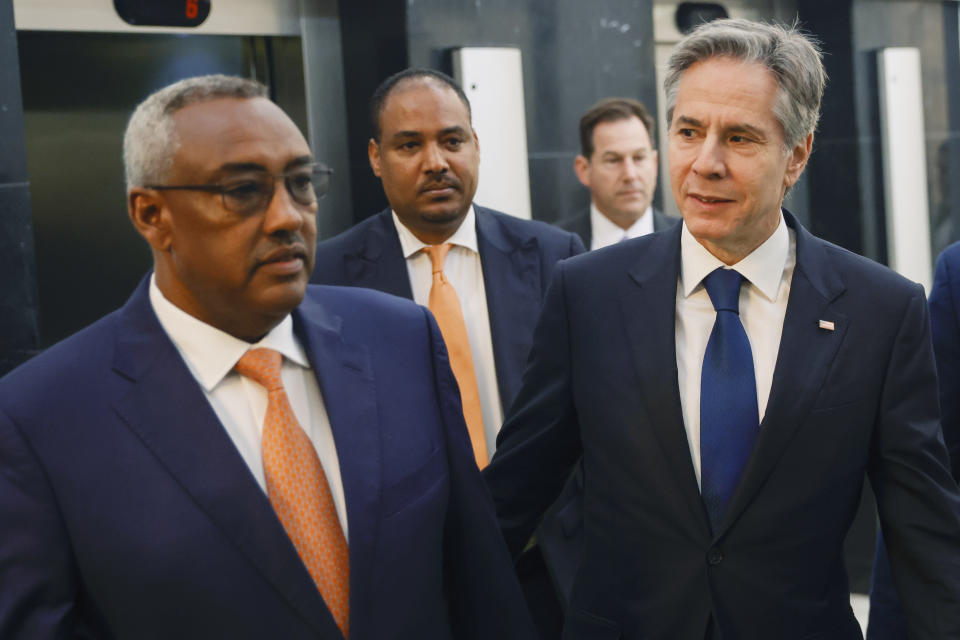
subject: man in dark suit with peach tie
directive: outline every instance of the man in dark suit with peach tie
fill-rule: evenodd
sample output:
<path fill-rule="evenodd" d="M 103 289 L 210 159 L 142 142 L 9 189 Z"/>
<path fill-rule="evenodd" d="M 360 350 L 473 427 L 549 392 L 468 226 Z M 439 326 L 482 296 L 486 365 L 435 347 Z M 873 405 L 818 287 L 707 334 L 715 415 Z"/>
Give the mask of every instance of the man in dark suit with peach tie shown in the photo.
<path fill-rule="evenodd" d="M 324 192 L 329 170 L 315 162 L 302 134 L 257 82 L 225 75 L 182 80 L 151 95 L 133 114 L 124 139 L 130 219 L 151 247 L 155 264 L 125 306 L 31 360 L 0 381 L 0 632 L 4 639 L 84 638 L 134 640 L 180 638 L 367 640 L 422 638 L 528 639 L 535 633 L 470 448 L 455 382 L 437 326 L 429 313 L 408 301 L 361 289 L 308 286 L 316 236 L 317 194 Z"/>

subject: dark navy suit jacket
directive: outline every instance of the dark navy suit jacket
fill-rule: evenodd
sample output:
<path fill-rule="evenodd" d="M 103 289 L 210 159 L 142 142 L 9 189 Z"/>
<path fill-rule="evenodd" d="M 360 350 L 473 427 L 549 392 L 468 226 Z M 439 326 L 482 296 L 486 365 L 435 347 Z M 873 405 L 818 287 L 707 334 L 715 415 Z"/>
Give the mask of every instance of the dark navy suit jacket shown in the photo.
<path fill-rule="evenodd" d="M 546 299 L 522 389 L 500 434 L 494 461 L 484 470 L 509 547 L 522 545 L 582 454 L 584 462 L 584 549 L 567 611 L 564 639 L 703 640 L 710 624 L 727 640 L 859 640 L 862 632 L 851 610 L 842 547 L 868 474 L 876 491 L 882 525 L 889 532 L 898 579 L 910 586 L 907 607 L 915 639 L 960 638 L 960 502 L 939 432 L 935 374 L 922 289 L 883 267 L 812 236 L 787 214 L 796 235 L 796 263 L 769 400 L 756 445 L 722 522 L 712 531 L 702 502 L 683 422 L 677 376 L 675 322 L 681 226 L 632 240 L 559 263 Z"/>
<path fill-rule="evenodd" d="M 590 210 L 588 207 L 587 211 L 576 216 L 557 222 L 557 226 L 568 231 L 576 233 L 582 240 L 585 247 L 589 249 L 591 245 L 592 235 L 592 229 L 590 215 Z M 664 230 L 679 222 L 679 219 L 669 217 L 656 209 L 652 209 L 654 228 L 655 232 Z"/>
<path fill-rule="evenodd" d="M 532 340 L 533 331 L 554 266 L 558 261 L 585 251 L 577 237 L 541 222 L 524 220 L 474 204 L 478 244 L 485 287 L 499 393 L 504 411 L 508 410 L 518 390 Z M 386 209 L 337 236 L 319 243 L 312 283 L 372 288 L 409 299 L 413 296 L 405 261 L 390 209 Z"/>
<path fill-rule="evenodd" d="M 478 247 L 484 280 L 500 400 L 506 413 L 518 391 L 532 341 L 533 332 L 554 267 L 558 261 L 585 251 L 578 237 L 541 222 L 524 220 L 475 205 Z M 412 292 L 405 260 L 389 208 L 335 237 L 319 243 L 312 281 L 316 283 L 365 287 L 412 299 Z M 548 578 L 537 551 L 525 556 L 517 566 L 524 588 L 542 636 L 558 635 L 561 623 L 559 610 L 573 578 L 573 570 L 579 562 L 580 549 L 578 512 L 573 507 L 562 514 L 560 506 L 545 519 L 538 537 L 550 574 Z M 564 504 L 577 505 L 579 493 L 577 484 L 572 484 L 562 499 Z"/>
<path fill-rule="evenodd" d="M 960 243 L 955 243 L 944 250 L 937 262 L 932 289 L 928 300 L 933 344 L 939 381 L 943 436 L 950 453 L 954 478 L 960 481 Z M 906 640 L 907 636 L 904 616 L 899 603 L 882 535 L 878 539 L 867 636 L 869 640 Z"/>
<path fill-rule="evenodd" d="M 151 309 L 145 280 L 124 307 L 16 369 L 0 382 L 0 635 L 6 639 L 88 638 L 145 639 L 196 638 L 336 640 L 342 636 L 269 503 Z M 294 331 L 304 346 L 323 393 L 339 457 L 349 523 L 351 640 L 420 638 L 528 638 L 534 633 L 487 495 L 470 450 L 456 388 L 437 326 L 425 310 L 396 298 L 358 289 L 309 287 L 305 300 L 293 313 Z"/>
<path fill-rule="evenodd" d="M 542 551 L 556 583 L 559 595 L 565 607 L 569 601 L 578 563 L 582 554 L 583 542 L 583 470 L 582 461 L 575 465 L 574 471 L 558 498 L 548 511 L 538 532 Z M 559 227 L 579 235 L 587 249 L 591 246 L 592 234 L 591 216 L 589 208 L 582 214 L 556 223 Z M 662 231 L 681 221 L 667 216 L 656 209 L 652 209 L 654 232 Z"/>

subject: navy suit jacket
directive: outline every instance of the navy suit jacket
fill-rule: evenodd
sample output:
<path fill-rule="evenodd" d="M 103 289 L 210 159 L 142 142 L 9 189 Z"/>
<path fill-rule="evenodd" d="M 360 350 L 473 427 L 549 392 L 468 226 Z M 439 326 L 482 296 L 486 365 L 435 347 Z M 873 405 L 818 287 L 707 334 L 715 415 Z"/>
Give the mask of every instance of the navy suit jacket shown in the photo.
<path fill-rule="evenodd" d="M 960 480 L 960 243 L 955 243 L 944 250 L 937 262 L 932 289 L 929 298 L 930 325 L 939 382 L 943 437 L 949 450 L 954 480 Z M 868 640 L 907 640 L 904 616 L 899 603 L 882 535 L 878 539 L 869 617 Z"/>
<path fill-rule="evenodd" d="M 269 503 L 151 308 L 145 279 L 125 306 L 10 373 L 0 383 L 0 638 L 50 638 L 343 639 L 334 621 Z M 472 456 L 453 379 L 439 332 L 431 316 L 416 305 L 371 291 L 309 286 L 305 300 L 293 313 L 294 331 L 304 346 L 323 394 L 339 457 L 349 523 L 351 639 L 416 638 L 529 638 L 533 632 L 490 503 Z"/>
<path fill-rule="evenodd" d="M 558 498 L 545 515 L 538 533 L 541 548 L 557 588 L 558 594 L 565 608 L 569 601 L 583 546 L 583 468 L 582 461 L 575 465 L 575 469 Z M 591 246 L 592 234 L 591 217 L 589 207 L 584 213 L 557 223 L 559 227 L 578 234 L 587 249 Z M 664 231 L 680 221 L 670 217 L 652 208 L 654 232 Z"/>
<path fill-rule="evenodd" d="M 583 246 L 574 234 L 564 232 L 542 222 L 523 220 L 474 204 L 479 250 L 486 294 L 498 388 L 504 411 L 508 410 L 518 390 L 532 340 L 533 331 L 554 266 L 560 260 L 584 252 Z M 413 296 L 405 260 L 389 208 L 334 237 L 319 243 L 312 282 L 320 284 L 367 287 L 409 299 Z"/>
<path fill-rule="evenodd" d="M 590 209 L 588 208 L 585 213 L 557 222 L 557 226 L 568 231 L 576 233 L 581 239 L 585 247 L 589 250 L 592 238 L 592 228 L 590 214 Z M 654 228 L 654 232 L 661 231 L 667 229 L 674 224 L 678 223 L 679 219 L 669 217 L 656 209 L 652 209 Z"/>
<path fill-rule="evenodd" d="M 509 547 L 521 546 L 581 455 L 584 461 L 584 549 L 566 615 L 564 639 L 703 640 L 710 624 L 727 640 L 859 640 L 862 634 L 851 610 L 842 544 L 858 505 L 865 476 L 869 475 L 877 495 L 881 522 L 890 534 L 898 579 L 911 587 L 907 608 L 916 639 L 960 637 L 960 503 L 939 432 L 935 375 L 922 289 L 881 266 L 809 235 L 788 213 L 787 220 L 795 232 L 797 258 L 769 400 L 757 443 L 723 520 L 712 532 L 700 495 L 683 422 L 677 376 L 675 322 L 681 225 L 558 264 L 535 337 L 524 385 L 500 434 L 495 459 L 484 471 Z"/>
<path fill-rule="evenodd" d="M 585 251 L 578 237 L 541 222 L 520 219 L 474 204 L 477 238 L 485 287 L 499 394 L 505 414 L 518 391 L 532 341 L 533 332 L 554 267 L 558 261 Z M 337 236 L 319 243 L 312 282 L 372 288 L 409 299 L 413 297 L 405 259 L 389 208 Z M 559 507 L 546 518 L 538 537 L 550 574 L 548 578 L 536 554 L 517 565 L 531 608 L 543 634 L 550 635 L 560 624 L 559 602 L 565 601 L 580 554 L 578 513 L 575 508 L 579 501 L 578 484 L 572 484 L 561 501 L 574 506 L 564 511 Z"/>

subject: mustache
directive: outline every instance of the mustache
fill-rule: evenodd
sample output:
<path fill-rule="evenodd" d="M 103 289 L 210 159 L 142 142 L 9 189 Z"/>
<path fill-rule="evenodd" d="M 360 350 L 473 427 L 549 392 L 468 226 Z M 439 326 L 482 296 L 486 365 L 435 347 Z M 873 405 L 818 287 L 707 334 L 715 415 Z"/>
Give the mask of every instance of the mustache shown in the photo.
<path fill-rule="evenodd" d="M 458 190 L 462 190 L 462 184 L 456 177 L 447 175 L 432 178 L 419 187 L 419 192 L 421 193 L 433 190 L 445 188 L 453 188 Z"/>
<path fill-rule="evenodd" d="M 280 237 L 275 237 L 271 243 L 260 251 L 257 262 L 262 263 L 285 260 L 296 258 L 306 259 L 308 256 L 308 251 L 305 240 L 302 235 L 296 232 L 289 232 Z"/>

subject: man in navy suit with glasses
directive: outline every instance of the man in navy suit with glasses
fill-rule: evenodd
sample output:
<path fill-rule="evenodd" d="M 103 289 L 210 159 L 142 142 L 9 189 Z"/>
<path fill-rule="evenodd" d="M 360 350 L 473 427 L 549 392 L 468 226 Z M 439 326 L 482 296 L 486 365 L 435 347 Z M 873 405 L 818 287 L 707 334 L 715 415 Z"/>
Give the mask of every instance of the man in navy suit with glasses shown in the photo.
<path fill-rule="evenodd" d="M 315 162 L 302 134 L 258 82 L 227 76 L 206 76 L 180 81 L 151 95 L 133 112 L 123 147 L 130 219 L 152 250 L 154 267 L 124 306 L 0 379 L 0 637 L 7 639 L 82 638 L 148 639 L 189 638 L 359 640 L 426 638 L 530 638 L 535 633 L 473 457 L 445 347 L 431 314 L 410 302 L 371 291 L 307 285 L 313 264 L 318 192 L 323 193 L 329 172 Z"/>

